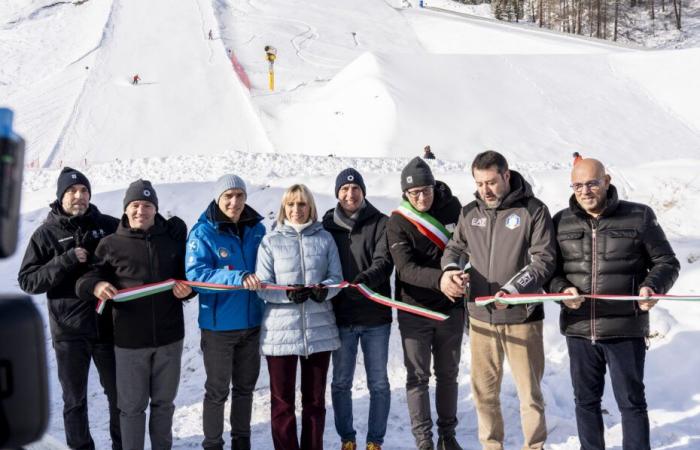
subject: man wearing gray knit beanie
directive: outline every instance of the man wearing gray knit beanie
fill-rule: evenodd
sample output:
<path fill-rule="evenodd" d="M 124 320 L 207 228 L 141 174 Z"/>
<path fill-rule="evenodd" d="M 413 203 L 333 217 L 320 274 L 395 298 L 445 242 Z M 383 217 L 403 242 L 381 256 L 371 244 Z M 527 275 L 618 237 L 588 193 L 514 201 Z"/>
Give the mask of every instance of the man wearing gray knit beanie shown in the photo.
<path fill-rule="evenodd" d="M 261 286 L 255 271 L 258 248 L 265 233 L 262 216 L 247 204 L 247 188 L 243 179 L 235 174 L 225 174 L 215 182 L 213 198 L 192 229 L 188 239 L 186 262 L 186 275 L 188 280 L 193 281 L 245 287 L 241 290 L 213 293 L 199 292 L 199 326 L 201 330 L 201 345 L 206 375 L 202 420 L 204 438 L 201 446 L 206 449 L 223 449 L 224 411 L 229 392 L 232 392 L 230 417 L 232 450 L 251 450 L 251 420 L 253 393 L 260 369 L 259 343 L 263 304 L 256 292 Z"/>

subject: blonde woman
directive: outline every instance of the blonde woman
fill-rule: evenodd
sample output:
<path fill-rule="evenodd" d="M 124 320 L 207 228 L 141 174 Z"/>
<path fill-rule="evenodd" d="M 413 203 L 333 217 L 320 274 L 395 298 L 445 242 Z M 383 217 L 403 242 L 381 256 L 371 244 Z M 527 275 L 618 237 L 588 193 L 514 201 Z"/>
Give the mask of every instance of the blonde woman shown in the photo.
<path fill-rule="evenodd" d="M 261 351 L 266 356 L 270 379 L 271 401 L 271 426 L 275 450 L 322 450 L 325 424 L 325 388 L 331 353 L 341 345 L 330 299 L 338 293 L 338 289 L 325 287 L 342 281 L 342 271 L 337 248 L 332 236 L 319 223 L 313 195 L 304 184 L 295 184 L 288 189 L 283 196 L 276 224 L 272 231 L 264 237 L 258 252 L 256 272 L 261 282 L 296 286 L 296 290 L 285 291 L 263 290 L 258 293 L 265 302 L 261 331 Z M 301 367 L 302 421 L 301 443 L 297 440 L 295 405 L 296 368 L 299 360 Z"/>

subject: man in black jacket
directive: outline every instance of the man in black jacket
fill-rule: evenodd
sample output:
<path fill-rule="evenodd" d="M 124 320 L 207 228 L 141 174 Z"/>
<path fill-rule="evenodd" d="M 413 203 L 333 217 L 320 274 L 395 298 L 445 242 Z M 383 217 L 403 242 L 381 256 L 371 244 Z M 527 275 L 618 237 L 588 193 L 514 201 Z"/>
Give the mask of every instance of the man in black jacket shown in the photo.
<path fill-rule="evenodd" d="M 333 352 L 333 377 L 331 386 L 336 429 L 341 439 L 343 450 L 356 450 L 356 433 L 353 426 L 352 399 L 351 391 L 356 363 L 358 340 L 362 346 L 370 398 L 366 444 L 368 449 L 379 450 L 384 440 L 390 406 L 390 388 L 387 373 L 388 351 L 392 317 L 391 309 L 368 300 L 354 289 L 345 289 L 332 299 L 342 347 Z M 363 283 L 376 292 L 390 297 L 390 277 L 393 266 L 386 242 L 386 230 L 387 216 L 378 211 L 365 197 L 366 188 L 361 174 L 351 167 L 340 172 L 336 178 L 335 189 L 338 205 L 326 212 L 323 221 L 324 228 L 331 233 L 338 247 L 344 279 L 357 283 Z"/>
<path fill-rule="evenodd" d="M 406 386 L 408 406 L 417 447 L 421 450 L 434 450 L 428 385 L 431 374 L 431 357 L 435 359 L 434 366 L 436 381 L 436 402 L 439 450 L 462 450 L 455 438 L 458 386 L 457 379 L 465 321 L 464 301 L 447 297 L 440 290 L 440 281 L 443 276 L 440 261 L 446 243 L 457 222 L 461 208 L 459 201 L 446 184 L 435 180 L 428 164 L 416 156 L 402 171 L 401 180 L 404 202 L 391 216 L 387 225 L 388 244 L 396 269 L 396 298 L 404 302 L 447 314 L 449 318 L 441 322 L 401 311 L 397 314 L 402 341 L 407 377 Z"/>
<path fill-rule="evenodd" d="M 121 416 L 122 441 L 125 450 L 142 450 L 144 446 L 145 424 L 145 411 L 150 402 L 149 434 L 152 449 L 170 449 L 172 445 L 172 420 L 179 381 L 184 332 L 182 301 L 194 295 L 190 287 L 179 282 L 170 289 L 126 302 L 114 302 L 114 329 L 118 399 Z M 158 214 L 158 198 L 150 182 L 140 179 L 131 184 L 125 193 L 123 215 L 116 233 L 102 240 L 95 251 L 94 268 L 78 281 L 77 292 L 82 299 L 111 300 L 119 290 L 165 281 L 172 278 L 182 280 L 185 276 L 184 262 L 187 230 L 184 222 L 176 217 L 167 220 Z"/>
<path fill-rule="evenodd" d="M 463 261 L 469 260 L 470 294 L 469 302 L 472 393 L 479 420 L 479 440 L 485 450 L 503 450 L 504 427 L 499 398 L 504 371 L 503 361 L 507 360 L 515 382 L 520 403 L 520 413 L 525 449 L 542 449 L 546 438 L 544 399 L 540 388 L 545 362 L 543 339 L 544 308 L 541 304 L 510 306 L 498 302 L 487 306 L 477 305 L 474 301 L 475 297 L 484 296 L 540 292 L 553 273 L 556 253 L 552 221 L 547 207 L 535 197 L 529 184 L 518 172 L 509 169 L 507 161 L 499 152 L 487 151 L 476 155 L 472 165 L 472 173 L 477 188 L 476 199 L 464 207 L 457 228 L 442 257 L 442 266 L 448 276 L 462 277 Z M 447 295 L 459 294 L 445 289 Z"/>
<path fill-rule="evenodd" d="M 574 166 L 571 177 L 573 192 L 568 207 L 554 216 L 559 255 L 556 273 L 550 284 L 551 292 L 565 292 L 577 297 L 581 294 L 636 295 L 643 297 L 666 293 L 677 279 L 680 265 L 653 212 L 648 206 L 620 200 L 603 165 L 595 159 L 584 159 Z M 614 394 L 621 412 L 624 450 L 646 450 L 650 448 L 649 425 L 643 380 L 646 347 L 645 340 L 649 332 L 649 311 L 656 302 L 652 300 L 626 301 L 609 301 L 576 297 L 563 302 L 560 319 L 561 331 L 566 337 L 570 360 L 570 368 L 575 397 L 577 425 L 582 450 L 605 450 L 604 427 L 601 411 L 601 404 L 606 366 L 609 370 Z"/>
<path fill-rule="evenodd" d="M 75 293 L 76 282 L 89 268 L 87 262 L 101 238 L 115 232 L 118 219 L 100 213 L 96 206 L 90 203 L 91 193 L 89 180 L 79 171 L 66 166 L 59 175 L 57 186 L 57 200 L 50 205 L 51 209 L 45 221 L 32 235 L 19 271 L 18 280 L 22 289 L 29 294 L 46 294 L 51 334 L 56 357 L 58 375 L 63 393 L 64 408 L 63 413 L 67 445 L 72 449 L 95 449 L 94 443 L 89 430 L 87 396 L 88 377 L 91 359 L 93 360 L 109 403 L 112 449 L 122 449 L 117 405 L 114 354 L 111 319 L 111 308 L 107 308 L 101 317 L 96 314 L 94 301 L 79 300 Z"/>

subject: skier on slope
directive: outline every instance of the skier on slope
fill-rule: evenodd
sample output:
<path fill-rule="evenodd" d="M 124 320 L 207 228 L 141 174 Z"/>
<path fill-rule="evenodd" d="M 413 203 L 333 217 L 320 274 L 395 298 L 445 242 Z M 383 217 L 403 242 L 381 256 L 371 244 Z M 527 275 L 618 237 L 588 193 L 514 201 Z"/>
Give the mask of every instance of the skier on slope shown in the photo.
<path fill-rule="evenodd" d="M 132 79 L 132 85 L 137 85 L 140 80 L 141 80 L 140 76 L 137 74 L 135 74 Z"/>

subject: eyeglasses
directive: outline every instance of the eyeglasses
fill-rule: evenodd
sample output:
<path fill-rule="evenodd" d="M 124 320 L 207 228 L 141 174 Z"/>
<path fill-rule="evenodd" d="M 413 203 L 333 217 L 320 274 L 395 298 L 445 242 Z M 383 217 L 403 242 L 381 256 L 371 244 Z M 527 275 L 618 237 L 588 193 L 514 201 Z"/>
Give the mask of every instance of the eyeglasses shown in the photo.
<path fill-rule="evenodd" d="M 417 199 L 422 195 L 426 197 L 431 196 L 433 193 L 433 187 L 431 186 L 426 186 L 426 187 L 419 189 L 417 189 L 406 191 L 406 193 L 409 197 L 413 199 Z"/>
<path fill-rule="evenodd" d="M 579 193 L 585 190 L 589 190 L 594 191 L 599 190 L 602 185 L 604 180 L 600 179 L 594 179 L 596 180 L 591 180 L 584 183 L 574 183 L 570 185 L 574 192 Z"/>

